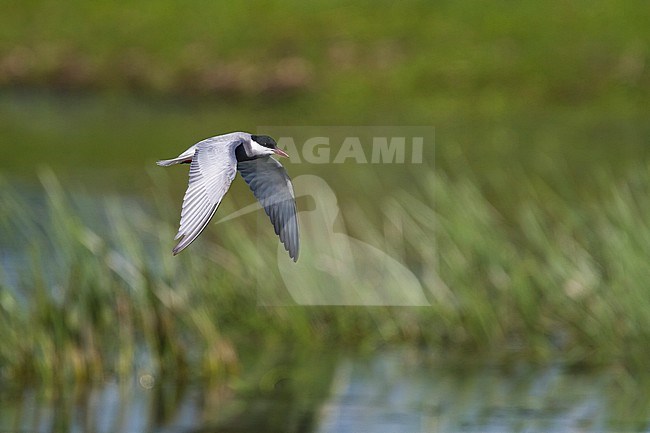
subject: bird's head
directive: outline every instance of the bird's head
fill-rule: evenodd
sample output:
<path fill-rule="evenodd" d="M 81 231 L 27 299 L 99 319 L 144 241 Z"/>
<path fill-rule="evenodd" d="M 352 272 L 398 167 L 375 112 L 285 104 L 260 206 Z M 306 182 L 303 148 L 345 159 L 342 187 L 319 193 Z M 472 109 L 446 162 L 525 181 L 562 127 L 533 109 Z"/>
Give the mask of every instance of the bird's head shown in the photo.
<path fill-rule="evenodd" d="M 262 156 L 266 156 L 275 154 L 276 155 L 284 157 L 290 156 L 284 151 L 278 148 L 275 140 L 271 137 L 264 135 L 251 135 L 251 138 L 253 151 Z"/>

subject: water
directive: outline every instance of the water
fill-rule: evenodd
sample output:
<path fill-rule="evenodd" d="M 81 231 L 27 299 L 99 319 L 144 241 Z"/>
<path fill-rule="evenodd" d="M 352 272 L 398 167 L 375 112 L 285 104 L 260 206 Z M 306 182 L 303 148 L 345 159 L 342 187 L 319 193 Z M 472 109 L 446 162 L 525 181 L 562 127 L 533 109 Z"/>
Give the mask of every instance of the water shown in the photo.
<path fill-rule="evenodd" d="M 307 390 L 300 395 L 287 391 L 291 376 L 276 381 L 271 389 L 264 389 L 261 382 L 256 394 L 238 388 L 232 384 L 192 384 L 186 385 L 158 383 L 154 377 L 144 373 L 131 382 L 122 385 L 112 381 L 57 396 L 29 389 L 14 393 L 0 392 L 0 432 L 42 432 L 59 431 L 82 432 L 192 432 L 227 431 L 349 433 L 364 431 L 382 433 L 477 432 L 650 432 L 650 415 L 641 408 L 631 410 L 642 399 L 644 389 L 640 382 L 623 393 L 620 384 L 622 371 L 614 369 L 577 373 L 557 365 L 538 367 L 523 364 L 504 369 L 493 366 L 461 366 L 439 365 L 412 350 L 380 352 L 371 357 L 340 356 L 328 394 L 322 398 Z M 329 374 L 315 368 L 312 375 Z"/>
<path fill-rule="evenodd" d="M 386 433 L 423 432 L 559 432 L 581 431 L 598 432 L 621 431 L 649 431 L 650 415 L 639 411 L 638 425 L 612 408 L 612 403 L 626 399 L 631 402 L 635 395 L 621 395 L 615 392 L 618 373 L 611 371 L 580 373 L 571 372 L 559 365 L 540 367 L 520 365 L 505 370 L 491 366 L 472 368 L 442 368 L 422 362 L 407 353 L 390 353 L 368 360 L 346 359 L 339 366 L 330 397 L 321 408 L 320 422 L 316 432 L 323 433 L 368 431 Z"/>

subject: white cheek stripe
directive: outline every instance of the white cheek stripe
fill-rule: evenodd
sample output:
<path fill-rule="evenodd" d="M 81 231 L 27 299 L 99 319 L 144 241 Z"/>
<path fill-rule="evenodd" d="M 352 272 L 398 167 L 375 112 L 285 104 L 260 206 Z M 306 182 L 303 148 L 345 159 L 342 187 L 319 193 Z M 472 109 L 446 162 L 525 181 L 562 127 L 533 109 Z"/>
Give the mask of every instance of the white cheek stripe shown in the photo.
<path fill-rule="evenodd" d="M 254 156 L 269 155 L 273 153 L 273 151 L 272 150 L 263 146 L 262 146 L 253 140 L 251 138 L 250 142 L 251 144 L 251 148 L 253 155 L 250 156 Z"/>

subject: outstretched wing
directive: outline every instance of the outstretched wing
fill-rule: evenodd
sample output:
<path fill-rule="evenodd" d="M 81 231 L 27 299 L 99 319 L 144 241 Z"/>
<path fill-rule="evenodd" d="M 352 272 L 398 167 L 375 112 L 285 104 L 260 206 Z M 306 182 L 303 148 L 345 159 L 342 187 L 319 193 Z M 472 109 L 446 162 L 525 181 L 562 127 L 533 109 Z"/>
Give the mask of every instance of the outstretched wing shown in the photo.
<path fill-rule="evenodd" d="M 255 196 L 264 208 L 272 223 L 276 233 L 293 260 L 297 261 L 299 250 L 299 233 L 296 212 L 295 198 L 292 183 L 283 166 L 277 161 L 270 157 L 263 157 L 253 160 L 239 162 L 237 167 L 240 173 L 249 186 Z"/>
<path fill-rule="evenodd" d="M 174 255 L 178 254 L 195 240 L 205 228 L 217 209 L 223 197 L 228 190 L 236 174 L 237 161 L 235 156 L 234 145 L 223 143 L 199 143 L 192 158 L 189 173 L 189 185 L 184 197 L 181 215 L 180 227 L 175 239 L 182 238 L 173 250 Z"/>

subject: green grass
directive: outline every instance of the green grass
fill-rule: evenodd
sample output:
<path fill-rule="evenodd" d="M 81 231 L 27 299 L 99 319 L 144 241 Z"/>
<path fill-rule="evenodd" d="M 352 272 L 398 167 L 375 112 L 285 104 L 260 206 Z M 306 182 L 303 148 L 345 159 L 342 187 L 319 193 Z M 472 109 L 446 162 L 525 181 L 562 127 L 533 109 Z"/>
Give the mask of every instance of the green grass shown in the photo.
<path fill-rule="evenodd" d="M 7 253 L 23 254 L 29 266 L 21 266 L 17 286 L 12 289 L 5 275 L 0 301 L 0 368 L 3 378 L 94 381 L 108 374 L 126 377 L 140 367 L 166 376 L 217 378 L 232 375 L 240 366 L 239 354 L 259 345 L 322 348 L 334 342 L 341 348 L 371 349 L 387 343 L 423 344 L 442 357 L 482 354 L 497 360 L 521 359 L 566 362 L 572 365 L 618 364 L 642 369 L 650 342 L 647 292 L 650 227 L 645 216 L 650 210 L 648 169 L 639 166 L 622 182 L 599 178 L 602 193 L 591 202 L 575 205 L 532 181 L 529 186 L 530 200 L 517 208 L 514 218 L 504 218 L 469 179 L 455 181 L 431 171 L 421 182 L 419 195 L 404 190 L 388 196 L 382 204 L 382 224 L 359 224 L 365 206 L 342 211 L 351 232 L 413 268 L 431 303 L 431 307 L 266 307 L 258 305 L 258 272 L 264 272 L 263 284 L 280 291 L 284 286 L 274 268 L 276 245 L 272 236 L 255 239 L 245 218 L 220 226 L 218 241 L 207 234 L 189 251 L 175 258 L 170 255 L 176 209 L 116 196 L 96 201 L 90 219 L 88 197 L 67 193 L 50 171 L 41 172 L 45 202 L 36 205 L 3 181 L 0 203 L 0 224 Z M 321 272 L 309 276 L 315 283 L 325 284 Z M 244 264 L 253 259 L 255 271 Z"/>
<path fill-rule="evenodd" d="M 291 0 L 226 4 L 205 1 L 182 4 L 169 0 L 136 3 L 100 1 L 89 4 L 77 0 L 49 1 L 9 1 L 0 23 L 0 82 L 7 86 L 21 85 L 76 89 L 132 89 L 159 94 L 172 94 L 227 97 L 231 98 L 314 94 L 330 117 L 335 106 L 347 116 L 366 110 L 366 121 L 399 114 L 398 106 L 405 108 L 400 121 L 434 115 L 456 117 L 469 111 L 496 115 L 523 109 L 591 104 L 601 108 L 616 105 L 624 109 L 639 109 L 648 99 L 649 72 L 644 66 L 645 48 L 650 42 L 650 16 L 642 0 L 577 2 L 527 0 L 513 5 L 470 1 L 432 3 L 421 1 L 344 4 L 340 2 L 316 1 L 307 5 Z"/>

